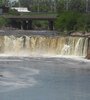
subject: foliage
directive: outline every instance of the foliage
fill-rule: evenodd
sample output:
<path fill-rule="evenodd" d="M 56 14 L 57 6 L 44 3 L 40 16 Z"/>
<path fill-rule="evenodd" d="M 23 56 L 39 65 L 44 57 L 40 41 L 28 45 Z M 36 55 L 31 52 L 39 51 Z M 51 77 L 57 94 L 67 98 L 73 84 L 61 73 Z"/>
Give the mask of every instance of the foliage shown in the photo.
<path fill-rule="evenodd" d="M 59 15 L 56 21 L 55 25 L 56 29 L 62 32 L 66 32 L 69 33 L 73 31 L 82 31 L 83 32 L 88 31 L 86 32 L 90 31 L 90 14 L 86 13 L 88 14 L 84 13 L 82 13 L 67 11 L 69 12 L 64 12 L 60 14 Z"/>
<path fill-rule="evenodd" d="M 55 8 L 56 10 L 57 4 L 56 0 L 52 1 L 54 0 L 18 0 L 21 2 L 18 2 L 21 6 L 26 7 L 28 7 L 30 11 L 39 12 L 47 12 L 45 11 L 50 12 L 54 12 Z"/>
<path fill-rule="evenodd" d="M 65 1 L 64 0 L 60 0 L 57 5 L 57 12 L 60 13 L 60 12 L 65 10 Z"/>
<path fill-rule="evenodd" d="M 33 21 L 33 26 L 37 29 L 47 29 L 48 28 L 48 24 L 47 23 L 49 22 L 45 21 L 41 21 L 39 20 L 37 21 Z"/>
<path fill-rule="evenodd" d="M 18 11 L 14 9 L 10 9 L 8 13 L 10 15 L 20 15 Z"/>
<path fill-rule="evenodd" d="M 77 23 L 77 30 L 85 32 L 85 31 L 90 32 L 90 14 L 86 13 L 88 14 L 82 14 L 82 16 L 78 18 Z"/>
<path fill-rule="evenodd" d="M 12 5 L 15 6 L 16 5 L 17 6 L 28 7 L 29 9 L 30 10 L 36 12 L 40 11 L 39 12 L 43 11 L 52 12 L 60 12 L 66 10 L 71 10 L 75 11 L 84 12 L 86 11 L 86 4 L 87 6 L 86 2 L 87 1 L 88 5 L 89 8 L 88 9 L 90 8 L 89 6 L 90 4 L 90 0 L 88 0 L 89 1 L 86 0 L 18 0 L 17 4 L 16 2 L 15 5 Z"/>
<path fill-rule="evenodd" d="M 8 1 L 10 0 L 0 0 L 0 6 L 6 5 L 7 6 L 8 6 L 10 2 Z"/>
<path fill-rule="evenodd" d="M 8 20 L 3 17 L 0 16 L 0 28 L 6 25 L 7 25 L 8 21 Z"/>
<path fill-rule="evenodd" d="M 86 5 L 85 1 L 86 2 L 85 0 L 70 0 L 69 5 L 69 10 L 82 12 L 85 12 L 86 7 L 85 3 Z"/>
<path fill-rule="evenodd" d="M 56 21 L 56 25 L 55 23 L 56 28 L 60 30 L 61 31 L 68 31 L 75 30 L 77 22 L 77 17 L 79 17 L 79 14 L 76 12 L 63 12 L 62 14 L 61 12 L 61 16 L 60 14 Z"/>
<path fill-rule="evenodd" d="M 60 0 L 58 8 L 58 15 L 55 25 L 56 29 L 60 30 L 58 31 L 69 33 L 73 31 L 84 31 L 82 32 L 88 31 L 86 32 L 90 31 L 90 14 L 86 13 L 85 14 L 86 10 L 87 3 L 89 7 L 89 2 L 86 2 L 86 0 Z"/>

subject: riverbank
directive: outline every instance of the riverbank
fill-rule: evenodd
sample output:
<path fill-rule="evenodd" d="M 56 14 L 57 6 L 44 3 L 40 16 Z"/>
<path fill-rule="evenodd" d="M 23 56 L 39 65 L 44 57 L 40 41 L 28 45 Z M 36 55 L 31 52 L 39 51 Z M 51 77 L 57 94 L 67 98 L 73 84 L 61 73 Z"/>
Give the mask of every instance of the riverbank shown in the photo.
<path fill-rule="evenodd" d="M 72 32 L 71 35 L 74 36 L 86 36 L 90 37 L 90 32 L 84 32 L 86 33 L 82 32 Z"/>

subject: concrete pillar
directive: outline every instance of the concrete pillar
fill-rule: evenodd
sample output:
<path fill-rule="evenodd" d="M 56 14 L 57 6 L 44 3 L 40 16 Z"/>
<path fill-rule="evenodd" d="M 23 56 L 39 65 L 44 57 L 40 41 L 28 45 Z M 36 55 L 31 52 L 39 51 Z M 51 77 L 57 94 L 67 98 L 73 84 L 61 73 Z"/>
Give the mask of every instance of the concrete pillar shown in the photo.
<path fill-rule="evenodd" d="M 33 29 L 32 26 L 32 20 L 28 20 L 28 30 L 32 30 Z"/>
<path fill-rule="evenodd" d="M 11 20 L 11 25 L 13 28 L 17 28 L 17 22 L 15 20 Z"/>
<path fill-rule="evenodd" d="M 17 21 L 17 28 L 20 29 L 21 29 L 21 24 L 22 24 L 20 20 L 18 23 Z"/>
<path fill-rule="evenodd" d="M 27 30 L 27 28 L 28 24 L 26 20 L 24 20 L 22 24 L 23 24 L 23 29 L 26 30 Z"/>
<path fill-rule="evenodd" d="M 49 29 L 52 30 L 53 30 L 54 24 L 55 23 L 51 20 L 49 20 Z"/>

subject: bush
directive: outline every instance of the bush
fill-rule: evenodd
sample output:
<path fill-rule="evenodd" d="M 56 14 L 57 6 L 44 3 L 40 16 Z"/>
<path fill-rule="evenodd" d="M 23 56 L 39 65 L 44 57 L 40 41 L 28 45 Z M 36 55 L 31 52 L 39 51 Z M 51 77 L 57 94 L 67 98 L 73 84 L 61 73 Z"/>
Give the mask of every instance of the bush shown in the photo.
<path fill-rule="evenodd" d="M 8 14 L 11 15 L 20 15 L 18 11 L 14 9 L 10 9 Z"/>
<path fill-rule="evenodd" d="M 7 25 L 8 21 L 8 20 L 3 17 L 0 17 L 0 28 Z"/>
<path fill-rule="evenodd" d="M 55 24 L 56 28 L 57 29 L 62 32 L 67 31 L 65 32 L 76 30 L 77 19 L 80 15 L 76 12 L 64 12 L 60 14 L 57 19 Z"/>
<path fill-rule="evenodd" d="M 90 32 L 90 14 L 89 13 L 85 14 L 87 13 L 82 13 L 72 12 L 68 11 L 70 12 L 64 12 L 60 14 L 59 15 L 56 21 L 55 25 L 56 29 L 60 31 L 61 32 L 63 32 L 66 33 L 64 32 L 69 33 L 75 31 Z"/>
<path fill-rule="evenodd" d="M 47 29 L 48 28 L 48 24 L 47 26 L 48 22 L 47 21 L 43 21 L 39 20 L 37 21 L 33 21 L 33 26 L 38 28 L 41 29 Z"/>
<path fill-rule="evenodd" d="M 77 23 L 77 29 L 80 31 L 86 32 L 84 31 L 90 32 L 90 14 L 86 13 L 88 14 L 82 14 L 81 17 L 78 18 Z"/>

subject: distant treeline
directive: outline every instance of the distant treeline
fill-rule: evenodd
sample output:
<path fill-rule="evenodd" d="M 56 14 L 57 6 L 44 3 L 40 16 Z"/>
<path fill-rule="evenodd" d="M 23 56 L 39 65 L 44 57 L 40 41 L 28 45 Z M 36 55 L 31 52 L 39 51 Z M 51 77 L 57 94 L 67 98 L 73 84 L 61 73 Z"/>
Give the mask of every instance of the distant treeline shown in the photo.
<path fill-rule="evenodd" d="M 75 31 L 79 31 L 85 33 L 86 32 L 90 32 L 90 14 L 88 13 L 83 13 L 71 11 L 64 11 L 60 13 L 59 14 L 55 24 L 56 29 L 63 33 L 67 33 L 70 34 Z"/>
<path fill-rule="evenodd" d="M 13 6 L 19 6 L 28 7 L 29 10 L 36 12 L 59 12 L 63 10 L 75 10 L 73 11 L 78 10 L 81 12 L 85 12 L 90 11 L 90 0 L 18 0 L 20 1 L 16 2 L 15 1 L 10 4 Z"/>
<path fill-rule="evenodd" d="M 64 4 L 65 0 L 60 0 L 63 2 L 60 2 L 59 7 L 61 8 L 58 8 L 58 15 L 55 25 L 56 29 L 60 31 L 62 33 L 66 33 L 70 34 L 75 31 L 80 31 L 84 33 L 86 32 L 90 32 L 90 11 L 89 13 L 90 7 L 89 9 L 90 5 L 90 0 L 66 0 L 68 1 L 66 5 L 67 6 L 64 6 L 65 2 Z M 61 5 L 63 6 L 60 6 Z"/>

